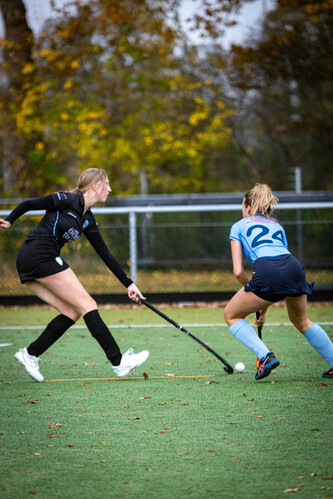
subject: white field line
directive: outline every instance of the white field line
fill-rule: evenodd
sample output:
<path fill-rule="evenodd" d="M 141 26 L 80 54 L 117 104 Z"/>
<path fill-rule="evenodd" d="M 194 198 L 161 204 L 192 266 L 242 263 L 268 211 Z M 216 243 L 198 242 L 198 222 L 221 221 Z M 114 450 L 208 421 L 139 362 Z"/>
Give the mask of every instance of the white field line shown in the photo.
<path fill-rule="evenodd" d="M 111 324 L 106 327 L 111 329 L 152 328 L 171 328 L 175 326 L 165 324 L 129 324 L 125 325 Z M 31 326 L 14 325 L 10 326 L 0 326 L 0 330 L 44 330 L 47 325 Z M 227 327 L 226 323 L 190 323 L 188 324 L 183 324 L 183 327 L 189 328 L 198 327 Z M 265 323 L 264 327 L 268 327 L 272 326 L 277 327 L 292 326 L 291 322 L 268 322 L 270 323 Z M 329 325 L 333 325 L 333 321 L 321 322 L 317 322 L 315 323 L 322 326 Z M 86 325 L 74 325 L 69 329 L 86 329 Z"/>

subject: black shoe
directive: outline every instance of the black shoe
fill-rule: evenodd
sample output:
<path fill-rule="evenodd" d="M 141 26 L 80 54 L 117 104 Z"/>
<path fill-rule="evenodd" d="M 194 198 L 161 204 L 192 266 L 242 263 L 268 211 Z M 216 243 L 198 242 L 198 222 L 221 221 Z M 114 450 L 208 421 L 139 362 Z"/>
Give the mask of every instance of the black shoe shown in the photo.
<path fill-rule="evenodd" d="M 271 352 L 266 355 L 266 356 L 264 360 L 257 359 L 256 364 L 258 369 L 255 378 L 257 380 L 262 379 L 268 376 L 272 370 L 276 368 L 280 363 L 276 358 L 272 352 Z"/>
<path fill-rule="evenodd" d="M 330 368 L 328 371 L 323 373 L 322 377 L 325 378 L 333 378 L 333 368 Z"/>

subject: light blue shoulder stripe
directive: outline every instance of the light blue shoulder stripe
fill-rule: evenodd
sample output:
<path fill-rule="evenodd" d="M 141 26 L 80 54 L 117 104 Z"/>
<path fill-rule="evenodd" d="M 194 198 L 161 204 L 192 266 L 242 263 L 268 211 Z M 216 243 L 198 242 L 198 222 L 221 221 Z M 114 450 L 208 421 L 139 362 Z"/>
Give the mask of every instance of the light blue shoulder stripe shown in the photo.
<path fill-rule="evenodd" d="M 59 211 L 57 211 L 57 216 L 54 224 L 53 231 L 53 236 L 55 237 L 56 226 L 58 222 L 59 218 Z"/>

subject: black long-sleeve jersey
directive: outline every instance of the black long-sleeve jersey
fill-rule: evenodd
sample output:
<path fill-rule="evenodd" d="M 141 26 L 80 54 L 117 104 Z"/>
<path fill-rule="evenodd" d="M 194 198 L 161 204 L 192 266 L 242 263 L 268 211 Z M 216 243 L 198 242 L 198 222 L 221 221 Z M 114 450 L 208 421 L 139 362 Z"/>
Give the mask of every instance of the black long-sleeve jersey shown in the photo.
<path fill-rule="evenodd" d="M 72 242 L 78 239 L 83 233 L 86 237 L 94 249 L 111 271 L 126 288 L 134 282 L 126 274 L 116 259 L 110 252 L 101 235 L 96 221 L 93 214 L 90 209 L 84 212 L 85 203 L 82 192 L 75 193 L 65 192 L 55 192 L 55 193 L 39 198 L 24 201 L 15 208 L 6 219 L 12 224 L 22 215 L 28 211 L 33 210 L 46 210 L 45 215 L 37 226 L 27 237 L 27 241 L 32 240 L 39 239 L 42 246 L 45 245 L 45 252 L 49 251 L 50 245 L 59 252 L 65 243 Z"/>

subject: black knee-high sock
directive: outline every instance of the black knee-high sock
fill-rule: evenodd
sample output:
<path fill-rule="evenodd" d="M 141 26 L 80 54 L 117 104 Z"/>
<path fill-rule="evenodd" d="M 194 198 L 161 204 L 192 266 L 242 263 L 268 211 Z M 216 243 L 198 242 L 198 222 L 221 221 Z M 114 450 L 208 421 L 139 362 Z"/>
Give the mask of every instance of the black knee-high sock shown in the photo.
<path fill-rule="evenodd" d="M 67 330 L 71 326 L 76 322 L 71 319 L 63 314 L 61 314 L 56 317 L 48 324 L 46 328 L 36 340 L 30 344 L 27 350 L 29 354 L 38 357 L 54 344 Z"/>
<path fill-rule="evenodd" d="M 121 361 L 122 356 L 119 348 L 115 340 L 111 334 L 108 328 L 100 316 L 97 309 L 89 312 L 83 316 L 83 317 L 88 328 L 93 337 L 96 339 L 104 351 L 107 357 L 113 365 L 119 365 Z"/>

